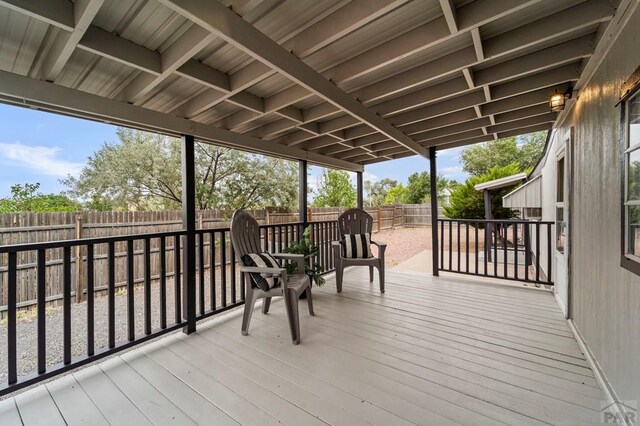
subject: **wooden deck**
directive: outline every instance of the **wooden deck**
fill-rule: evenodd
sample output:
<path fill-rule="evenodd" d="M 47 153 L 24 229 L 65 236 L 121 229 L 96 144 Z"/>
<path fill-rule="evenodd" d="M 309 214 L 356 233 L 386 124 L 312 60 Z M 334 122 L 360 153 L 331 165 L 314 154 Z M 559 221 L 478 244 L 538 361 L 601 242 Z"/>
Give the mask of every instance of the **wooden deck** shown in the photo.
<path fill-rule="evenodd" d="M 22 393 L 0 402 L 0 424 L 136 424 L 283 424 L 298 425 L 331 424 L 354 425 L 447 424 L 583 424 L 600 422 L 600 404 L 604 397 L 551 294 L 547 292 L 488 285 L 395 270 L 388 271 L 386 295 L 380 295 L 376 283 L 369 285 L 365 267 L 346 271 L 343 294 L 336 294 L 333 279 L 314 293 L 316 317 L 310 317 L 301 303 L 302 344 L 292 346 L 281 301 L 274 303 L 268 316 L 255 312 L 249 336 L 240 335 L 241 314 L 238 310 L 199 325 L 198 333 L 188 336 L 178 333 Z"/>

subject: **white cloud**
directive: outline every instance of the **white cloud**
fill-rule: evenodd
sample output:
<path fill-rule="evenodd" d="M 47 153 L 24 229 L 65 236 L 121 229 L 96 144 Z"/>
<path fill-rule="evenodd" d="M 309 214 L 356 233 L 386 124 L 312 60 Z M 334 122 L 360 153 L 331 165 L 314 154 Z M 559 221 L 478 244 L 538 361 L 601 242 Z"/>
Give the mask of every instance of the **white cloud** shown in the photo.
<path fill-rule="evenodd" d="M 0 161 L 6 164 L 29 169 L 39 174 L 58 177 L 64 177 L 69 174 L 76 175 L 82 170 L 83 164 L 62 159 L 58 157 L 63 150 L 59 147 L 33 146 L 21 144 L 19 141 L 14 143 L 0 143 Z"/>
<path fill-rule="evenodd" d="M 438 156 L 443 157 L 452 157 L 456 156 L 457 158 L 464 148 L 462 147 L 455 147 L 457 148 L 452 148 L 440 151 L 438 151 Z"/>
<path fill-rule="evenodd" d="M 447 166 L 449 167 L 444 167 L 439 170 L 441 172 L 446 175 L 448 175 L 459 174 L 463 172 L 463 168 L 459 166 Z"/>
<path fill-rule="evenodd" d="M 366 171 L 364 171 L 363 174 L 363 180 L 366 181 L 376 182 L 377 181 L 381 179 L 376 175 Z"/>

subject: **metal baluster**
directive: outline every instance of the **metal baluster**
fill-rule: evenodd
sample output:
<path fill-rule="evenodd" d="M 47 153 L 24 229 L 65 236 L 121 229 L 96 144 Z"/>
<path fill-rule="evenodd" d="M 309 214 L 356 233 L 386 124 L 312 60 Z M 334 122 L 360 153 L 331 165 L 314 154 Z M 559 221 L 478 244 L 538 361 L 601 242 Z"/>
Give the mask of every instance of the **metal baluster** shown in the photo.
<path fill-rule="evenodd" d="M 8 252 L 8 259 L 7 308 L 7 333 L 8 353 L 7 357 L 8 363 L 8 384 L 10 385 L 17 382 L 17 336 L 16 332 L 17 304 L 17 252 Z"/>
<path fill-rule="evenodd" d="M 450 219 L 449 222 L 449 259 L 448 270 L 452 272 L 452 256 L 453 248 L 452 241 L 453 243 L 452 237 L 452 233 L 453 223 Z"/>
<path fill-rule="evenodd" d="M 547 255 L 548 271 L 546 283 L 551 283 L 552 281 L 552 235 L 551 224 L 547 224 L 547 246 L 548 244 L 547 251 Z"/>
<path fill-rule="evenodd" d="M 518 264 L 518 223 L 514 224 L 513 234 L 514 248 L 514 254 L 515 274 L 515 279 L 517 280 L 519 279 Z"/>
<path fill-rule="evenodd" d="M 63 250 L 63 353 L 63 360 L 64 364 L 71 364 L 71 247 L 64 247 Z"/>
<path fill-rule="evenodd" d="M 497 263 L 498 243 L 498 224 L 494 223 L 495 226 L 491 226 L 494 235 L 491 238 L 493 245 L 494 254 L 493 258 L 494 268 L 494 277 L 497 277 L 497 267 L 498 261 Z"/>
<path fill-rule="evenodd" d="M 508 225 L 509 224 L 505 223 L 500 225 L 500 228 L 503 234 L 503 256 L 504 256 L 503 260 L 504 278 L 507 278 L 508 274 L 508 261 L 507 263 L 508 255 L 508 237 L 507 239 L 508 231 Z"/>
<path fill-rule="evenodd" d="M 461 226 L 461 222 L 457 220 L 457 271 L 459 272 L 461 271 L 460 267 L 461 261 L 461 240 L 460 236 Z"/>
<path fill-rule="evenodd" d="M 166 275 L 166 239 L 163 235 L 160 239 L 160 261 L 159 275 L 160 283 L 160 295 L 159 293 L 160 301 L 160 325 L 161 329 L 165 329 L 167 326 L 167 300 Z"/>
<path fill-rule="evenodd" d="M 204 233 L 200 232 L 202 233 L 197 234 L 198 253 L 197 257 L 198 263 L 197 263 L 199 283 L 199 305 L 200 315 L 203 316 L 205 312 L 205 271 L 204 248 Z"/>
<path fill-rule="evenodd" d="M 232 304 L 235 304 L 237 300 L 236 271 L 236 258 L 234 249 L 232 244 L 230 247 L 230 263 L 231 285 L 231 300 Z"/>
<path fill-rule="evenodd" d="M 466 225 L 466 272 L 469 273 L 469 224 L 468 222 L 464 225 Z"/>
<path fill-rule="evenodd" d="M 478 229 L 480 224 L 476 222 L 474 226 L 475 240 L 475 273 L 479 275 L 479 269 L 478 271 L 479 265 L 479 233 Z"/>
<path fill-rule="evenodd" d="M 444 270 L 444 227 L 445 221 L 441 219 L 439 219 L 441 231 L 441 236 L 439 240 L 440 242 L 440 248 L 439 252 L 440 262 L 440 270 Z"/>
<path fill-rule="evenodd" d="M 535 254 L 536 260 L 536 283 L 540 282 L 540 224 L 536 222 L 535 226 L 536 240 L 536 250 Z"/>
<path fill-rule="evenodd" d="M 175 235 L 173 244 L 174 250 L 174 301 L 175 323 L 178 324 L 182 322 L 181 305 L 181 252 L 180 248 L 181 235 Z"/>
<path fill-rule="evenodd" d="M 108 245 L 108 337 L 108 345 L 110 349 L 115 347 L 115 242 L 109 242 Z"/>
<path fill-rule="evenodd" d="M 127 314 L 127 318 L 128 340 L 131 341 L 135 340 L 135 307 L 134 266 L 134 239 L 127 240 Z"/>
<path fill-rule="evenodd" d="M 94 309 L 95 297 L 94 293 L 95 289 L 95 277 L 94 268 L 95 252 L 93 244 L 88 244 L 87 247 L 87 354 L 90 356 L 94 355 L 95 347 L 94 340 L 95 342 L 94 321 Z"/>
<path fill-rule="evenodd" d="M 221 303 L 222 307 L 227 307 L 226 294 L 226 280 L 227 282 L 226 273 L 226 239 L 225 237 L 226 231 L 222 231 L 221 234 L 221 294 Z"/>
<path fill-rule="evenodd" d="M 46 371 L 46 249 L 39 249 L 37 252 L 37 337 L 38 359 L 38 373 L 41 374 Z"/>
<path fill-rule="evenodd" d="M 145 326 L 145 334 L 147 335 L 151 334 L 152 329 L 151 322 L 151 241 L 148 237 L 144 239 L 144 304 Z"/>
<path fill-rule="evenodd" d="M 210 303 L 212 312 L 216 310 L 216 293 L 215 284 L 216 286 L 215 271 L 216 267 L 215 263 L 215 233 L 210 231 L 209 235 L 210 241 L 210 251 L 209 255 L 210 271 L 210 296 L 211 300 Z"/>

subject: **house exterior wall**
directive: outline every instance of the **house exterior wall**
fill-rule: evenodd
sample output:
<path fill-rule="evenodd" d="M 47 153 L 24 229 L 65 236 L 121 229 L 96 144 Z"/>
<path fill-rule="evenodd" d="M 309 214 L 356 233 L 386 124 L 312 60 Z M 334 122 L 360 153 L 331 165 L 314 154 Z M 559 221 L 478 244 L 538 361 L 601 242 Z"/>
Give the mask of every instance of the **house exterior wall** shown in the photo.
<path fill-rule="evenodd" d="M 640 8 L 637 8 L 589 82 L 580 92 L 578 100 L 567 119 L 553 134 L 545 163 L 542 168 L 542 203 L 544 220 L 554 220 L 555 212 L 556 153 L 567 133 L 573 128 L 574 135 L 571 242 L 571 317 L 619 399 L 635 401 L 640 404 L 640 277 L 620 267 L 621 243 L 621 207 L 620 110 L 617 105 L 621 83 L 640 65 L 640 49 L 638 45 L 640 33 Z"/>

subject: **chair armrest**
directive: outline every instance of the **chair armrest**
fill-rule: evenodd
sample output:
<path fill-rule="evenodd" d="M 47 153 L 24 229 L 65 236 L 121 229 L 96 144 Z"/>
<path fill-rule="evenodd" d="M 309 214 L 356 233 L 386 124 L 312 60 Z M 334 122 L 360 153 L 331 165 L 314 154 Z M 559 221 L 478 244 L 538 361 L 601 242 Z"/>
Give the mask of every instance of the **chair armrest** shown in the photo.
<path fill-rule="evenodd" d="M 286 270 L 283 268 L 256 267 L 249 266 L 240 266 L 240 273 L 259 273 L 264 278 L 270 278 L 274 276 L 280 277 L 281 282 L 281 286 L 286 295 L 287 287 L 287 283 L 288 283 Z M 247 286 L 250 286 L 251 277 L 246 277 L 247 279 Z"/>
<path fill-rule="evenodd" d="M 297 271 L 301 274 L 305 272 L 304 258 L 304 254 L 281 253 L 272 253 L 272 256 L 277 259 L 279 259 L 291 261 L 295 261 L 297 267 Z"/>
<path fill-rule="evenodd" d="M 263 276 L 277 276 L 286 275 L 286 270 L 283 268 L 256 267 L 249 266 L 240 266 L 240 272 L 247 273 L 259 273 Z"/>
<path fill-rule="evenodd" d="M 304 255 L 303 254 L 283 253 L 271 253 L 272 256 L 277 259 L 294 260 L 299 259 L 303 259 Z"/>
<path fill-rule="evenodd" d="M 387 245 L 385 242 L 377 242 L 371 241 L 371 245 L 372 244 L 378 247 L 378 257 L 380 258 L 384 258 L 384 255 Z"/>

